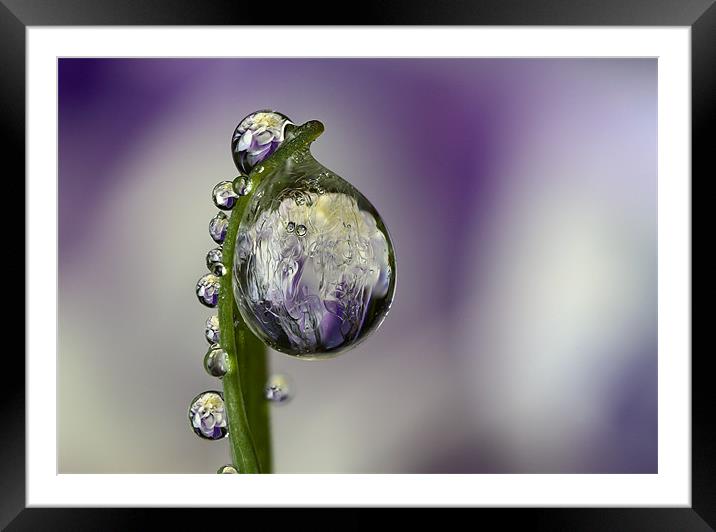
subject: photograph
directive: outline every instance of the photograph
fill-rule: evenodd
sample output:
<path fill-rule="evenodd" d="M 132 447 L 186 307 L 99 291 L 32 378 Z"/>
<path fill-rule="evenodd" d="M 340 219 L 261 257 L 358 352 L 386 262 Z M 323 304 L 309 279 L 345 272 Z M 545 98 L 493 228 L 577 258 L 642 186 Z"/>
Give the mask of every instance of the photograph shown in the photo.
<path fill-rule="evenodd" d="M 246 516 L 258 516 L 272 527 L 297 526 L 302 516 L 350 529 L 373 529 L 383 509 L 466 509 L 519 530 L 706 532 L 716 526 L 712 384 L 703 353 L 692 345 L 692 228 L 693 182 L 712 176 L 716 0 L 606 0 L 598 4 L 545 1 L 365 4 L 345 21 L 318 5 L 284 6 L 267 18 L 263 8 L 233 3 L 178 0 L 147 4 L 109 0 L 0 0 L 0 38 L 3 60 L 0 99 L 8 198 L 24 197 L 24 288 L 24 355 L 5 357 L 7 421 L 0 437 L 0 530 L 129 531 L 160 527 L 245 526 Z"/>
<path fill-rule="evenodd" d="M 57 413 L 58 473 L 511 473 L 658 473 L 657 387 L 657 58 L 90 58 L 58 58 L 58 294 Z"/>

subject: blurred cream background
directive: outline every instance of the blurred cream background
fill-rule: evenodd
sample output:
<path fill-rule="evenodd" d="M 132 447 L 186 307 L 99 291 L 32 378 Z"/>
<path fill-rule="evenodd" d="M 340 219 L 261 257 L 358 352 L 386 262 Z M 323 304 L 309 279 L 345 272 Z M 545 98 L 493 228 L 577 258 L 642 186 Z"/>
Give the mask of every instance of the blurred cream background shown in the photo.
<path fill-rule="evenodd" d="M 244 114 L 272 106 L 299 122 L 320 118 L 327 127 L 312 149 L 318 160 L 355 184 L 381 212 L 396 246 L 398 282 L 394 306 L 382 327 L 361 346 L 333 360 L 309 363 L 271 352 L 270 367 L 293 378 L 295 398 L 271 410 L 277 473 L 415 473 L 656 472 L 656 279 L 656 61 L 639 60 L 62 60 L 60 64 L 60 251 L 58 381 L 59 473 L 212 473 L 229 459 L 227 442 L 203 442 L 191 433 L 185 416 L 189 400 L 199 392 L 221 386 L 202 369 L 204 321 L 212 312 L 197 303 L 193 286 L 205 270 L 204 256 L 212 246 L 206 227 L 215 210 L 209 196 L 214 183 L 236 175 L 229 151 L 230 134 Z"/>

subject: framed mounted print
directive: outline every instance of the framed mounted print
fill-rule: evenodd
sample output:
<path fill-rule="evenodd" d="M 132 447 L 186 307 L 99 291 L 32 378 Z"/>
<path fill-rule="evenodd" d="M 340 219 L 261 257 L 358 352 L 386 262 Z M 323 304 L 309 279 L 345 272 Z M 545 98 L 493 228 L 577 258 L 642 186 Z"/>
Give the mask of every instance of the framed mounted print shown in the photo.
<path fill-rule="evenodd" d="M 270 26 L 233 5 L 178 2 L 141 8 L 121 2 L 6 2 L 0 8 L 6 72 L 3 81 L 7 156 L 25 173 L 26 358 L 9 361 L 8 407 L 14 413 L 3 434 L 3 527 L 33 530 L 49 519 L 60 529 L 134 528 L 146 514 L 125 508 L 379 507 L 502 508 L 499 518 L 540 528 L 704 530 L 715 524 L 712 445 L 706 408 L 711 396 L 702 355 L 691 348 L 691 174 L 707 172 L 706 123 L 713 114 L 714 9 L 709 2 L 665 3 L 659 11 L 638 1 L 585 6 L 460 3 L 452 10 L 431 5 L 389 6 L 378 17 L 362 12 L 353 26 L 341 26 L 324 12 L 324 26 L 286 12 Z M 353 510 L 354 523 L 373 514 Z"/>

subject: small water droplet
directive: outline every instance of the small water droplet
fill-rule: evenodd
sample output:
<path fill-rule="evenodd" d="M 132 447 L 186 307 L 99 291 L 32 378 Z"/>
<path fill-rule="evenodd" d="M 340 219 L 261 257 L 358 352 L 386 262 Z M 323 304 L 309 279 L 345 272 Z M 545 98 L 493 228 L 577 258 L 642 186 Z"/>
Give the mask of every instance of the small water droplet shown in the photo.
<path fill-rule="evenodd" d="M 295 223 L 290 221 L 291 222 L 288 222 L 286 226 L 286 230 L 288 233 L 292 233 L 295 229 L 296 225 Z"/>
<path fill-rule="evenodd" d="M 188 415 L 189 422 L 195 434 L 203 439 L 214 440 L 222 439 L 228 435 L 228 427 L 223 397 L 221 392 L 209 390 L 197 395 L 192 401 L 189 408 Z"/>
<path fill-rule="evenodd" d="M 238 474 L 239 472 L 237 468 L 234 465 L 230 464 L 229 464 L 221 466 L 217 471 L 217 474 Z"/>
<path fill-rule="evenodd" d="M 300 225 L 296 226 L 296 234 L 301 237 L 306 235 L 307 231 L 307 229 L 305 225 Z"/>
<path fill-rule="evenodd" d="M 209 231 L 210 235 L 215 242 L 219 244 L 223 243 L 225 238 L 229 220 L 227 216 L 223 212 L 219 212 L 212 219 L 209 224 Z"/>
<path fill-rule="evenodd" d="M 196 286 L 196 294 L 200 302 L 204 305 L 211 308 L 216 307 L 218 303 L 220 284 L 220 278 L 213 274 L 207 274 L 200 278 Z"/>
<path fill-rule="evenodd" d="M 205 336 L 207 340 L 210 344 L 218 344 L 220 341 L 220 327 L 218 315 L 212 315 L 206 320 Z"/>
<path fill-rule="evenodd" d="M 239 196 L 244 196 L 248 194 L 251 190 L 251 182 L 248 176 L 244 175 L 240 175 L 234 179 L 233 184 L 233 189 L 235 193 Z"/>
<path fill-rule="evenodd" d="M 237 126 L 232 137 L 231 149 L 235 164 L 241 172 L 248 174 L 252 168 L 263 161 L 276 151 L 283 141 L 286 126 L 292 123 L 284 114 L 270 110 L 261 110 L 246 116 Z M 263 170 L 259 169 L 259 173 Z"/>
<path fill-rule="evenodd" d="M 212 196 L 214 203 L 219 209 L 226 210 L 231 210 L 234 206 L 239 196 L 234 192 L 233 183 L 229 181 L 222 181 L 215 186 L 212 192 Z"/>
<path fill-rule="evenodd" d="M 288 378 L 285 375 L 277 374 L 271 376 L 268 381 L 265 388 L 265 397 L 271 402 L 279 404 L 288 402 L 292 396 L 291 386 Z"/>
<path fill-rule="evenodd" d="M 214 377 L 221 378 L 227 373 L 229 365 L 228 355 L 218 344 L 214 344 L 207 352 L 204 359 L 204 367 L 208 374 Z"/>
<path fill-rule="evenodd" d="M 226 269 L 223 263 L 223 253 L 221 248 L 214 248 L 207 253 L 206 260 L 206 264 L 208 269 L 213 273 L 218 276 L 222 276 L 226 274 Z"/>

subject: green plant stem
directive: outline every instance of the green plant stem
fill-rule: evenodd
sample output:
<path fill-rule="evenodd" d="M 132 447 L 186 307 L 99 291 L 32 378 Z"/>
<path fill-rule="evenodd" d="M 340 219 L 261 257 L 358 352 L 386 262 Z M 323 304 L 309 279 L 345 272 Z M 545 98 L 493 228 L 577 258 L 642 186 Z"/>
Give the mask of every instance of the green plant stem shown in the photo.
<path fill-rule="evenodd" d="M 266 347 L 245 325 L 235 304 L 232 285 L 234 252 L 239 225 L 245 209 L 262 179 L 281 168 L 293 153 L 306 149 L 323 131 L 323 125 L 315 120 L 298 127 L 293 126 L 287 130 L 289 136 L 273 155 L 253 169 L 249 176 L 249 194 L 239 199 L 232 212 L 223 246 L 223 263 L 228 273 L 221 278 L 218 312 L 220 328 L 221 347 L 228 353 L 229 369 L 223 378 L 224 396 L 229 428 L 229 438 L 233 462 L 241 473 L 270 473 L 272 469 L 272 459 L 268 403 L 264 396 L 264 388 L 268 375 Z"/>
<path fill-rule="evenodd" d="M 219 301 L 220 344 L 227 353 L 229 362 L 229 368 L 223 379 L 225 405 L 229 430 L 229 438 L 233 462 L 241 473 L 258 473 L 262 471 L 251 428 L 248 412 L 248 389 L 244 389 L 243 383 L 248 382 L 254 378 L 248 371 L 245 360 L 254 357 L 266 358 L 265 347 L 254 353 L 248 353 L 246 337 L 249 333 L 244 327 L 234 326 L 236 316 L 232 285 L 232 271 L 235 240 L 242 209 L 237 205 L 230 219 L 223 248 L 223 261 L 228 273 L 221 278 Z M 238 203 L 242 206 L 247 202 L 243 201 Z"/>
<path fill-rule="evenodd" d="M 272 472 L 272 461 L 269 412 L 269 404 L 264 395 L 264 388 L 268 378 L 268 359 L 265 345 L 256 336 L 251 333 L 241 319 L 238 309 L 234 307 L 236 323 L 235 329 L 238 347 L 238 360 L 242 389 L 244 391 L 247 415 L 253 438 L 261 472 L 266 473 Z"/>

